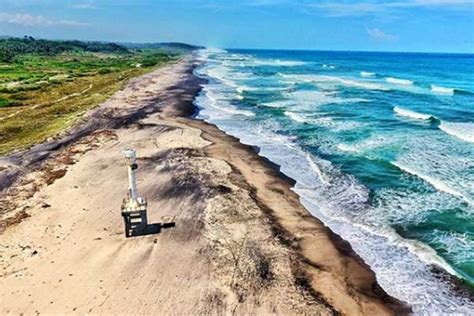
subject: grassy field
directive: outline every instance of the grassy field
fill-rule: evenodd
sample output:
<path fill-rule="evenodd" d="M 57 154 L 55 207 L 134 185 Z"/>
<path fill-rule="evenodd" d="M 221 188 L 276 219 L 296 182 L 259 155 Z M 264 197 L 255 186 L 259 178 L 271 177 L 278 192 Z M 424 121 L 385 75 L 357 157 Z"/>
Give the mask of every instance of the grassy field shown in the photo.
<path fill-rule="evenodd" d="M 178 59 L 178 55 L 170 54 L 157 50 L 146 50 L 138 52 L 118 53 L 101 53 L 78 51 L 65 52 L 52 56 L 33 54 L 19 55 L 10 62 L 0 62 L 0 156 L 13 151 L 27 148 L 56 135 L 61 131 L 70 126 L 88 110 L 98 105 L 123 86 L 129 79 L 145 73 L 163 64 Z"/>

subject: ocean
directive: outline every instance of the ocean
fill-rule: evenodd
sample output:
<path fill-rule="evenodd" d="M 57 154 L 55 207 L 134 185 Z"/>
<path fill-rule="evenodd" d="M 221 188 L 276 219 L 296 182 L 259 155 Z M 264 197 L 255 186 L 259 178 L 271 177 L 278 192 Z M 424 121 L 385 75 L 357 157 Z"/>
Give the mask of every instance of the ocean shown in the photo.
<path fill-rule="evenodd" d="M 335 232 L 351 243 L 354 249 L 375 272 L 379 283 L 389 294 L 411 304 L 416 313 L 470 313 L 474 308 L 474 302 L 453 290 L 452 282 L 444 275 L 452 274 L 474 289 L 474 55 L 446 54 L 352 52 L 240 50 L 203 50 L 198 54 L 203 63 L 195 73 L 209 81 L 194 102 L 200 110 L 198 117 L 214 124 L 243 143 L 259 147 L 259 154 L 280 165 L 283 173 L 297 181 L 293 190 L 299 194 L 302 204 Z"/>

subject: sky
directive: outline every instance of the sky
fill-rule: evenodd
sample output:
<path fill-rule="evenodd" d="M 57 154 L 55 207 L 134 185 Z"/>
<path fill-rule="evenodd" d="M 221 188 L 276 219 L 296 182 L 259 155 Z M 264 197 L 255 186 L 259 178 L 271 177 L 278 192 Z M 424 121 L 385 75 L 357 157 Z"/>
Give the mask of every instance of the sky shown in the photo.
<path fill-rule="evenodd" d="M 348 0 L 344 1 L 326 0 L 319 1 L 313 0 L 0 0 L 0 35 L 24 36 L 29 35 L 39 38 L 95 40 L 126 42 L 154 42 L 173 41 L 222 48 L 296 49 L 384 51 L 474 53 L 474 0 Z"/>

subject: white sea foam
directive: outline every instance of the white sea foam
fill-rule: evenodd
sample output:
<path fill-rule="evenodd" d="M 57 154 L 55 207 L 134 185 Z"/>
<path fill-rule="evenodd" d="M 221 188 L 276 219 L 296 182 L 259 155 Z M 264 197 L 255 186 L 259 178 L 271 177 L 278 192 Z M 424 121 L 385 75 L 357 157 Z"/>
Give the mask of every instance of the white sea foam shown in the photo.
<path fill-rule="evenodd" d="M 334 69 L 337 68 L 333 65 L 330 65 L 324 64 L 323 63 L 322 68 L 329 69 Z"/>
<path fill-rule="evenodd" d="M 354 87 L 372 90 L 378 90 L 387 91 L 391 89 L 381 84 L 372 82 L 361 81 L 349 79 L 339 78 L 334 78 L 334 80 L 348 86 L 352 86 Z"/>
<path fill-rule="evenodd" d="M 432 185 L 432 186 L 438 190 L 452 195 L 460 198 L 464 200 L 470 204 L 474 205 L 474 202 L 460 192 L 451 187 L 447 184 L 440 180 L 428 175 L 426 175 L 420 172 L 402 164 L 396 161 L 395 160 L 392 164 L 404 171 L 417 177 Z"/>
<path fill-rule="evenodd" d="M 284 108 L 289 106 L 294 105 L 294 102 L 290 100 L 278 100 L 280 101 L 267 102 L 259 104 L 262 106 L 274 108 Z"/>
<path fill-rule="evenodd" d="M 229 114 L 236 115 L 241 115 L 249 117 L 255 116 L 255 113 L 246 110 L 242 110 L 238 109 L 231 105 L 226 100 L 222 100 L 222 98 L 218 95 L 216 90 L 212 90 L 207 87 L 204 91 L 207 98 L 201 102 L 206 102 L 206 106 L 207 105 L 213 108 Z"/>
<path fill-rule="evenodd" d="M 341 101 L 340 98 L 334 97 L 323 92 L 319 91 L 295 91 L 291 92 L 282 93 L 286 101 L 282 101 L 287 105 L 292 105 L 291 110 L 310 110 L 326 104 L 334 103 L 338 103 Z"/>
<path fill-rule="evenodd" d="M 439 129 L 443 131 L 448 134 L 453 136 L 464 141 L 474 143 L 474 123 L 463 123 L 445 122 L 443 120 L 439 126 Z"/>
<path fill-rule="evenodd" d="M 371 72 L 361 71 L 360 74 L 362 77 L 374 77 L 375 75 L 375 73 Z"/>
<path fill-rule="evenodd" d="M 210 56 L 214 54 L 222 54 L 226 53 L 226 51 L 221 49 L 213 48 L 208 48 L 206 49 L 202 49 L 198 51 L 197 59 L 201 61 L 208 61 Z"/>
<path fill-rule="evenodd" d="M 444 247 L 451 259 L 457 262 L 458 264 L 467 263 L 474 261 L 474 253 L 472 250 L 472 237 L 468 236 L 468 234 L 464 234 L 453 232 L 445 233 L 447 232 L 441 233 L 437 232 L 436 234 L 433 234 L 432 238 L 433 242 L 445 245 Z"/>
<path fill-rule="evenodd" d="M 289 90 L 291 90 L 287 87 L 279 86 L 258 86 L 252 87 L 246 86 L 247 89 L 248 87 L 248 91 L 268 92 L 285 92 Z"/>
<path fill-rule="evenodd" d="M 224 49 L 219 48 L 215 48 L 210 47 L 200 51 L 204 53 L 205 54 L 223 54 L 228 52 Z"/>
<path fill-rule="evenodd" d="M 415 240 L 406 239 L 397 234 L 396 232 L 391 229 L 388 229 L 381 234 L 385 235 L 394 245 L 405 248 L 424 262 L 429 265 L 433 264 L 444 269 L 444 270 L 453 275 L 459 275 L 444 259 L 437 255 L 436 251 L 432 248 L 425 244 L 419 241 Z"/>
<path fill-rule="evenodd" d="M 403 152 L 397 155 L 396 161 L 398 165 L 406 168 L 425 182 L 429 184 L 438 191 L 450 194 L 462 202 L 467 202 L 474 207 L 474 197 L 474 174 L 469 172 L 469 170 L 474 170 L 474 160 L 471 158 L 474 154 L 474 148 L 471 146 L 460 146 L 459 141 L 435 130 L 429 130 L 395 136 L 393 140 L 397 144 L 411 144 Z M 419 188 L 425 193 L 426 189 Z M 444 209 L 448 206 L 439 208 L 437 209 Z M 474 214 L 474 208 L 471 210 Z"/>
<path fill-rule="evenodd" d="M 299 123 L 309 124 L 325 128 L 332 131 L 337 132 L 356 129 L 362 126 L 362 124 L 358 122 L 345 120 L 335 120 L 330 117 L 314 117 L 313 115 L 299 112 L 289 111 L 285 111 L 284 115 L 288 117 L 292 120 Z"/>
<path fill-rule="evenodd" d="M 246 85 L 238 83 L 242 80 L 249 79 L 248 74 L 244 73 L 231 71 L 229 67 L 221 65 L 217 66 L 209 67 L 202 69 L 201 73 L 212 79 L 221 83 L 228 87 L 232 88 L 240 94 L 244 93 L 246 91 L 255 91 L 259 90 L 259 88 Z"/>
<path fill-rule="evenodd" d="M 454 88 L 449 88 L 435 85 L 431 85 L 431 91 L 436 94 L 447 95 L 453 95 L 454 93 Z"/>
<path fill-rule="evenodd" d="M 316 173 L 322 184 L 326 186 L 330 184 L 330 183 L 327 178 L 327 177 L 322 170 L 322 169 L 315 160 L 310 154 L 306 154 L 306 158 L 312 171 L 313 171 Z"/>
<path fill-rule="evenodd" d="M 229 71 L 225 73 L 226 78 L 229 78 L 233 80 L 244 80 L 251 79 L 253 75 L 249 73 L 243 72 L 233 71 Z M 227 67 L 233 67 L 231 66 L 224 66 Z"/>
<path fill-rule="evenodd" d="M 434 116 L 413 111 L 396 106 L 393 109 L 393 111 L 399 115 L 406 117 L 413 118 L 411 119 L 428 120 L 434 118 Z"/>
<path fill-rule="evenodd" d="M 335 120 L 329 117 L 319 117 L 321 118 L 314 119 L 313 123 L 316 125 L 326 128 L 335 132 L 340 132 L 342 131 L 353 130 L 361 127 L 365 125 L 364 124 L 359 122 L 347 120 Z"/>
<path fill-rule="evenodd" d="M 337 148 L 342 151 L 356 153 L 364 153 L 368 151 L 372 151 L 378 147 L 387 146 L 387 144 L 391 142 L 391 140 L 387 138 L 382 136 L 377 136 L 379 137 L 375 137 L 367 139 L 363 141 L 352 144 L 340 143 L 336 145 Z"/>
<path fill-rule="evenodd" d="M 353 153 L 359 152 L 359 150 L 356 146 L 343 143 L 339 144 L 338 143 L 337 147 L 339 150 L 347 152 L 355 152 Z"/>
<path fill-rule="evenodd" d="M 443 268 L 450 273 L 457 274 L 444 259 L 439 257 L 433 249 L 423 243 L 413 240 L 408 240 L 401 237 L 392 229 L 385 227 L 371 227 L 353 220 L 333 215 L 325 215 L 327 206 L 325 201 L 306 190 L 301 190 L 297 187 L 295 191 L 300 194 L 302 203 L 312 214 L 321 219 L 334 231 L 350 242 L 353 248 L 371 267 L 376 273 L 379 284 L 391 295 L 407 302 L 413 307 L 415 314 L 443 314 L 448 310 L 452 313 L 465 314 L 474 306 L 471 301 L 450 294 L 449 286 L 441 282 L 430 273 L 430 266 L 435 265 Z M 384 218 L 386 209 L 378 218 Z"/>
<path fill-rule="evenodd" d="M 286 60 L 272 59 L 256 59 L 252 61 L 253 64 L 258 65 L 276 66 L 289 67 L 306 65 L 308 63 L 301 61 Z"/>
<path fill-rule="evenodd" d="M 320 106 L 326 104 L 338 104 L 346 102 L 343 98 L 336 97 L 324 92 L 320 91 L 297 91 L 289 93 L 285 93 L 286 98 L 294 101 L 295 104 L 300 108 L 309 109 L 307 108 L 312 108 L 316 106 Z"/>
<path fill-rule="evenodd" d="M 422 183 L 411 183 L 412 190 L 408 190 L 404 188 L 383 188 L 374 192 L 373 201 L 373 207 L 364 216 L 365 218 L 376 219 L 385 218 L 392 223 L 410 223 L 417 224 L 425 221 L 427 212 L 434 209 L 450 209 L 461 208 L 464 201 L 455 196 L 450 195 L 435 189 L 431 191 L 425 189 Z"/>
<path fill-rule="evenodd" d="M 391 77 L 387 77 L 386 79 L 385 77 L 386 82 L 398 85 L 402 85 L 406 86 L 413 85 L 413 81 L 405 79 L 400 79 Z"/>
<path fill-rule="evenodd" d="M 284 114 L 285 115 L 292 119 L 294 121 L 301 123 L 309 123 L 312 121 L 306 117 L 305 116 L 298 113 L 293 112 L 289 111 L 285 111 Z"/>
<path fill-rule="evenodd" d="M 299 113 L 291 111 L 286 111 L 285 110 L 284 115 L 288 117 L 292 120 L 299 123 L 315 124 L 319 123 L 317 122 L 319 121 L 310 115 L 302 113 Z"/>
<path fill-rule="evenodd" d="M 220 58 L 221 60 L 234 61 L 232 62 L 239 61 L 246 61 L 251 60 L 251 57 L 247 55 L 239 54 L 226 54 L 225 56 L 221 56 Z"/>
<path fill-rule="evenodd" d="M 209 77 L 222 83 L 230 87 L 236 88 L 240 86 L 233 80 L 229 78 L 233 77 L 229 74 L 229 68 L 223 66 L 219 66 L 217 67 L 208 67 L 203 69 L 202 72 Z"/>
<path fill-rule="evenodd" d="M 237 115 L 241 115 L 249 117 L 252 117 L 256 114 L 250 111 L 240 110 L 234 108 L 228 107 L 230 108 L 223 107 L 222 108 L 218 108 L 221 110 L 225 112 L 226 112 Z"/>
<path fill-rule="evenodd" d="M 382 205 L 376 205 L 364 208 L 357 214 L 357 218 L 350 218 L 337 217 L 341 221 L 353 225 L 358 229 L 368 234 L 378 236 L 374 238 L 383 238 L 390 244 L 388 252 L 393 254 L 393 247 L 399 248 L 395 252 L 400 253 L 406 250 L 428 266 L 433 265 L 441 267 L 450 274 L 459 276 L 457 272 L 442 258 L 436 252 L 433 248 L 417 240 L 406 239 L 400 236 L 393 228 L 389 227 L 385 224 L 393 215 L 403 217 L 405 223 L 408 216 L 415 217 L 420 215 L 431 209 L 436 201 L 428 202 L 426 195 L 420 198 L 424 199 L 425 207 L 421 213 L 420 209 L 416 214 L 416 208 L 420 206 L 413 202 L 413 193 L 390 191 L 390 196 L 384 197 Z M 416 263 L 416 261 L 408 261 L 404 262 L 398 262 L 398 264 L 411 266 L 420 270 L 411 272 L 417 274 L 422 271 L 426 274 L 426 268 Z M 372 260 L 379 261 L 380 264 L 386 264 L 389 269 L 392 264 L 385 262 L 379 258 L 372 258 Z M 401 194 L 402 199 L 393 199 L 393 195 L 397 196 Z M 405 286 L 409 286 L 410 276 L 406 280 Z M 436 280 L 429 280 L 431 277 L 426 275 L 427 281 L 436 282 Z M 440 198 L 444 202 L 443 206 L 446 206 L 446 198 Z M 431 194 L 429 198 L 436 199 L 435 194 Z M 376 203 L 380 195 L 374 197 Z M 381 255 L 387 255 L 386 252 Z M 371 254 L 377 255 L 375 252 Z M 403 269 L 398 270 L 403 272 Z M 408 275 L 404 274 L 405 278 Z M 459 206 L 459 204 L 454 205 Z"/>
<path fill-rule="evenodd" d="M 254 87 L 247 86 L 245 85 L 241 85 L 236 87 L 236 91 L 239 93 L 242 93 L 246 91 L 255 91 L 259 90 L 258 88 Z"/>
<path fill-rule="evenodd" d="M 340 77 L 335 76 L 315 75 L 281 75 L 288 80 L 290 80 L 294 83 L 302 82 L 315 83 L 327 83 L 346 86 L 353 87 L 370 90 L 378 90 L 387 91 L 391 89 L 382 84 L 376 82 L 359 80 Z"/>
<path fill-rule="evenodd" d="M 298 113 L 290 111 L 285 111 L 284 115 L 288 117 L 292 120 L 299 123 L 308 124 L 314 125 L 326 128 L 336 132 L 337 131 L 349 130 L 357 128 L 361 125 L 357 122 L 345 121 L 347 120 L 341 121 L 336 121 L 329 117 L 315 117 L 311 115 L 303 113 Z"/>

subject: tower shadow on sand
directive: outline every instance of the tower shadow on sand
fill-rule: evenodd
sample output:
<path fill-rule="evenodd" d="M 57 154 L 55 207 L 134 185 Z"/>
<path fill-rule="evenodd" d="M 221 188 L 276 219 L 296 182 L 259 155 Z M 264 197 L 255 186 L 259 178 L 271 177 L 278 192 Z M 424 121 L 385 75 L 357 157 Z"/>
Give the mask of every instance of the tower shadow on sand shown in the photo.
<path fill-rule="evenodd" d="M 147 226 L 139 225 L 130 227 L 129 233 L 126 237 L 134 237 L 143 236 L 162 233 L 161 232 L 162 230 L 172 228 L 176 226 L 176 222 L 170 222 L 166 223 L 156 223 L 145 225 Z"/>

